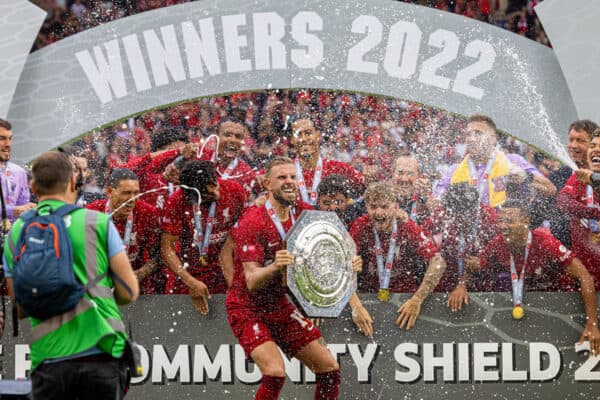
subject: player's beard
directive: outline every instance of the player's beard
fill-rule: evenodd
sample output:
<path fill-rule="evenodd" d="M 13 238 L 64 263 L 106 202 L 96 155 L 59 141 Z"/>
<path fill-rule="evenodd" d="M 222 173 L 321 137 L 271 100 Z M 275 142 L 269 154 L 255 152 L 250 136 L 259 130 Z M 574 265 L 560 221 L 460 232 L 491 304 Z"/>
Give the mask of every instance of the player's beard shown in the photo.
<path fill-rule="evenodd" d="M 0 164 L 3 164 L 9 161 L 10 159 L 10 152 L 12 151 L 3 149 L 4 150 L 0 151 Z"/>
<path fill-rule="evenodd" d="M 284 189 L 289 189 L 289 187 L 285 186 L 283 187 L 282 187 L 278 190 L 272 192 L 273 198 L 283 206 L 288 207 L 289 207 L 295 204 L 298 194 L 298 192 L 296 188 L 294 188 L 294 196 L 288 195 L 283 192 Z"/>

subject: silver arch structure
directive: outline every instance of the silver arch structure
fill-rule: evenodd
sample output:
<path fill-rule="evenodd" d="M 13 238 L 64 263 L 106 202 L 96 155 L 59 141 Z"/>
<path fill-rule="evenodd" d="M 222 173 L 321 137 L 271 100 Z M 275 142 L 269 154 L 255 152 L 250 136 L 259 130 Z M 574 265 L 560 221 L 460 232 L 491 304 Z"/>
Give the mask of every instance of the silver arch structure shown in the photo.
<path fill-rule="evenodd" d="M 490 25 L 433 9 L 389 0 L 358 1 L 312 0 L 297 1 L 265 0 L 205 0 L 145 12 L 109 23 L 67 38 L 34 53 L 28 57 L 8 112 L 8 118 L 14 125 L 15 136 L 14 157 L 18 163 L 29 161 L 39 153 L 105 124 L 154 108 L 188 99 L 231 92 L 277 88 L 315 88 L 355 91 L 416 101 L 460 114 L 484 113 L 494 118 L 499 128 L 565 161 L 564 134 L 570 122 L 577 118 L 576 109 L 554 52 L 534 42 Z"/>

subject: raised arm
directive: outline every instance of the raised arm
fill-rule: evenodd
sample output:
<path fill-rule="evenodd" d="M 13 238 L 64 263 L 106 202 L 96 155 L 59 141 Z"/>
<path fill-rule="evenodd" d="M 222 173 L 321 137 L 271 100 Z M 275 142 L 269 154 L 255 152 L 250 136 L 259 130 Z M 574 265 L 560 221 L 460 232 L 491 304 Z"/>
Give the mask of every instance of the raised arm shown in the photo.
<path fill-rule="evenodd" d="M 210 295 L 208 288 L 204 282 L 195 279 L 186 269 L 177 255 L 175 249 L 175 245 L 178 239 L 178 237 L 168 233 L 163 233 L 161 237 L 161 252 L 162 258 L 165 263 L 188 287 L 192 300 L 197 311 L 204 315 L 208 314 L 208 299 Z"/>

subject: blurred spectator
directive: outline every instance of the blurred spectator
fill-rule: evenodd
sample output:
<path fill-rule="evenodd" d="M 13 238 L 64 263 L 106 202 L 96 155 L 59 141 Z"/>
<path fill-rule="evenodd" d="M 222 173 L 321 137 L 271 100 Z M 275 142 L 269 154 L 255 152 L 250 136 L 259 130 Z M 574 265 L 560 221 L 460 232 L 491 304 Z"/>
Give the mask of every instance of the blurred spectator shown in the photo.
<path fill-rule="evenodd" d="M 16 164 L 9 161 L 12 150 L 13 137 L 12 126 L 8 121 L 0 118 L 0 183 L 2 187 L 3 202 L 5 206 L 8 220 L 12 222 L 18 218 L 24 212 L 35 207 L 35 204 L 30 202 L 30 194 L 27 173 L 23 168 Z"/>
<path fill-rule="evenodd" d="M 116 19 L 122 18 L 133 14 L 197 0 L 30 0 L 48 12 L 48 14 L 32 50 L 38 50 L 56 41 L 82 31 Z M 543 0 L 423 0 L 419 1 L 401 0 L 408 3 L 415 3 L 491 23 L 503 28 L 508 29 L 545 45 L 550 46 L 548 39 L 535 13 L 534 7 Z M 295 99 L 298 114 L 308 112 L 308 108 L 315 104 L 319 104 L 319 112 L 322 108 L 333 106 L 344 109 L 349 106 L 353 106 L 351 99 L 343 96 L 335 102 L 320 98 L 312 98 L 309 92 L 297 91 Z"/>

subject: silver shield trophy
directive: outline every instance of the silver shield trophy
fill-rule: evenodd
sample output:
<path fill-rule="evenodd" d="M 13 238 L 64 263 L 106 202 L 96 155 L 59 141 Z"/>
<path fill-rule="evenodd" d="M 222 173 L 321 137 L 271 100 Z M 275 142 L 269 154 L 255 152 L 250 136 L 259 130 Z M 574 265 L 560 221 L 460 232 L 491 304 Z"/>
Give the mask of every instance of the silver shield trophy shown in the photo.
<path fill-rule="evenodd" d="M 294 263 L 287 267 L 287 285 L 308 316 L 313 317 L 338 317 L 356 289 L 356 274 L 352 269 L 352 261 L 356 254 L 356 247 L 353 240 L 337 215 L 333 212 L 307 210 L 302 213 L 286 237 L 287 250 L 295 256 Z"/>

